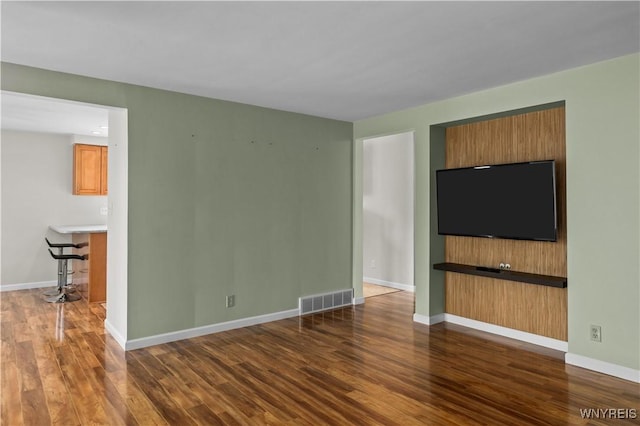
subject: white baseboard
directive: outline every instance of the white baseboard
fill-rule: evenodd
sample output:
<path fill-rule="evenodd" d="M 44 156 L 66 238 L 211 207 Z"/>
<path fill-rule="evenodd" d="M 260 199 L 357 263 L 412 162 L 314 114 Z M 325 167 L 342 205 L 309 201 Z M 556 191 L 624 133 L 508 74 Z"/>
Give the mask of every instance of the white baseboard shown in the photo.
<path fill-rule="evenodd" d="M 444 321 L 522 341 L 565 352 L 565 363 L 605 374 L 633 382 L 640 383 L 640 370 L 634 369 L 568 352 L 568 342 L 563 341 L 500 326 L 454 315 L 445 313 L 436 315 L 429 317 L 414 313 L 413 320 L 422 324 L 431 325 Z"/>
<path fill-rule="evenodd" d="M 6 284 L 0 285 L 0 292 L 10 291 L 30 289 L 38 288 L 53 287 L 57 286 L 57 280 L 52 280 L 50 281 L 46 281 L 25 283 L 11 284 Z"/>
<path fill-rule="evenodd" d="M 389 287 L 397 289 L 411 292 L 415 292 L 415 286 L 413 285 L 398 283 L 367 277 L 363 277 L 363 281 L 373 284 Z"/>
<path fill-rule="evenodd" d="M 235 320 L 183 330 L 130 340 L 126 341 L 124 347 L 126 351 L 147 347 L 170 342 L 226 331 L 234 329 L 256 325 L 288 318 L 299 316 L 299 308 L 290 310 Z"/>
<path fill-rule="evenodd" d="M 123 337 L 114 326 L 110 323 L 108 319 L 105 319 L 104 324 L 105 329 L 116 341 L 122 348 L 126 350 L 126 338 Z"/>
<path fill-rule="evenodd" d="M 602 373 L 633 382 L 640 383 L 640 370 L 638 370 L 603 361 L 567 352 L 565 355 L 565 363 Z"/>
<path fill-rule="evenodd" d="M 365 298 L 363 297 L 354 297 L 353 301 L 353 305 L 365 304 Z"/>
<path fill-rule="evenodd" d="M 445 313 L 444 320 L 448 322 L 479 330 L 530 343 L 564 352 L 568 352 L 568 342 L 559 340 L 522 331 L 492 324 Z"/>
<path fill-rule="evenodd" d="M 421 314 L 414 313 L 413 317 L 413 321 L 416 322 L 427 325 L 434 325 L 436 324 L 444 321 L 444 315 L 446 314 L 440 314 L 434 315 L 429 317 Z"/>
<path fill-rule="evenodd" d="M 445 321 L 445 313 L 440 313 L 442 314 L 437 314 L 430 317 L 429 318 L 431 325 L 434 325 Z"/>

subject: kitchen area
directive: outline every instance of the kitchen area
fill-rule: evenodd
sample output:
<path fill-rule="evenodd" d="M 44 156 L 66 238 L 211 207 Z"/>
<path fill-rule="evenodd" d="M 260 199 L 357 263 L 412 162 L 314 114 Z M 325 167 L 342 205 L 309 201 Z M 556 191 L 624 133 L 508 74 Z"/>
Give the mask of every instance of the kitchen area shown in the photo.
<path fill-rule="evenodd" d="M 50 225 L 49 228 L 60 235 L 72 235 L 73 253 L 84 259 L 73 259 L 75 269 L 71 285 L 76 288 L 89 303 L 106 303 L 107 241 L 107 224 L 101 225 Z M 73 196 L 108 196 L 108 146 L 74 143 L 73 148 Z M 105 213 L 103 207 L 100 212 Z"/>
<path fill-rule="evenodd" d="M 108 200 L 108 114 L 106 110 L 89 106 L 2 93 L 1 178 L 2 195 L 1 206 L 1 291 L 41 288 L 53 294 L 60 281 L 62 261 L 52 257 L 62 255 L 73 257 L 66 261 L 65 286 L 77 295 L 66 300 L 70 301 L 81 298 L 90 303 L 105 303 L 107 298 L 107 238 Z M 53 247 L 49 243 L 69 247 Z M 43 294 L 43 304 L 48 299 Z"/>

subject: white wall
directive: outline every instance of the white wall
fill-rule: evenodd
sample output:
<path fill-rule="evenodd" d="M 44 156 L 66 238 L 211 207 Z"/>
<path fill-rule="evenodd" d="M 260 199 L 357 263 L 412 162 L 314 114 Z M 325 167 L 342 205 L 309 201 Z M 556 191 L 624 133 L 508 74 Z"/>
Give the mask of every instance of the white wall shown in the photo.
<path fill-rule="evenodd" d="M 61 235 L 49 230 L 48 225 L 83 224 L 106 224 L 107 216 L 100 214 L 100 207 L 107 207 L 107 196 L 72 196 L 72 179 L 73 143 L 106 144 L 108 139 L 3 130 L 1 136 L 1 253 L 1 285 L 38 283 L 57 280 L 57 264 L 49 255 L 44 237 L 48 237 L 50 241 L 70 241 L 70 237 Z"/>
<path fill-rule="evenodd" d="M 413 269 L 413 214 L 414 178 L 413 132 L 364 140 L 363 163 L 363 241 L 364 281 L 382 284 L 396 284 L 404 286 L 414 286 Z"/>
<path fill-rule="evenodd" d="M 109 108 L 109 155 L 108 174 L 109 178 L 108 219 L 109 230 L 107 234 L 107 315 L 105 322 L 105 327 L 124 349 L 126 347 L 128 318 L 128 173 L 128 117 L 127 110 L 121 109 Z"/>

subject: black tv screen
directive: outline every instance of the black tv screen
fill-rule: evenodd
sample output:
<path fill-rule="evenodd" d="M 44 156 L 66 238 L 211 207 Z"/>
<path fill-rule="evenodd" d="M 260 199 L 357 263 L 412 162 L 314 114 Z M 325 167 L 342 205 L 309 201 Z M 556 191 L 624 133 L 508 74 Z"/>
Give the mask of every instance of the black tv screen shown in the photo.
<path fill-rule="evenodd" d="M 555 161 L 550 160 L 530 162 L 480 166 L 476 167 L 436 170 L 438 233 L 442 235 L 451 235 L 547 241 L 557 241 L 557 230 Z"/>

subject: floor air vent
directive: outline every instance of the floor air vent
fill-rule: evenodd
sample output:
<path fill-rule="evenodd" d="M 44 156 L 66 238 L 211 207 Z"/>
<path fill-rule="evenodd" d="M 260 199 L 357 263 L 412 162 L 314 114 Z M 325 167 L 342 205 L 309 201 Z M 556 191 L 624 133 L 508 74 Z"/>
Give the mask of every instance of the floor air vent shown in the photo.
<path fill-rule="evenodd" d="M 353 304 L 353 289 L 347 289 L 324 294 L 302 297 L 299 300 L 299 305 L 300 315 L 304 315 L 345 306 Z"/>

